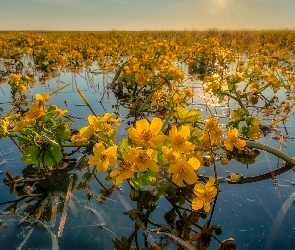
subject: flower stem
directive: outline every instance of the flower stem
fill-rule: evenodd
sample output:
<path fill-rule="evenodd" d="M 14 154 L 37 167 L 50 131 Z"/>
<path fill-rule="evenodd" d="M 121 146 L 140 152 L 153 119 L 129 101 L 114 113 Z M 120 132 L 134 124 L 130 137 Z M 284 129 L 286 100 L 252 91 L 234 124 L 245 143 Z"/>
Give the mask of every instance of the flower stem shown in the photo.
<path fill-rule="evenodd" d="M 289 156 L 283 152 L 271 146 L 259 143 L 258 142 L 246 141 L 246 146 L 250 148 L 255 148 L 260 149 L 275 155 L 277 156 L 286 162 L 291 164 L 294 165 L 295 165 L 295 160 L 294 160 Z"/>

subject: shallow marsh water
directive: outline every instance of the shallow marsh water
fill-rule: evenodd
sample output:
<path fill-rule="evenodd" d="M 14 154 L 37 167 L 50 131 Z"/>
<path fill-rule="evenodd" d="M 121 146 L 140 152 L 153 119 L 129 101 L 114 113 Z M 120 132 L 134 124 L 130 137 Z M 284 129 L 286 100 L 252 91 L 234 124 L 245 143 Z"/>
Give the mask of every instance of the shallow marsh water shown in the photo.
<path fill-rule="evenodd" d="M 220 239 L 234 238 L 239 249 L 293 249 L 295 242 L 294 204 L 295 178 L 294 172 L 290 170 L 272 179 L 245 184 L 230 184 L 226 181 L 220 182 L 220 191 L 214 209 L 211 223 L 221 226 L 222 234 L 216 237 Z M 130 237 L 134 230 L 134 223 L 125 212 L 136 208 L 138 203 L 130 199 L 130 187 L 125 183 L 108 198 L 103 202 L 97 200 L 95 195 L 100 193 L 101 187 L 95 179 L 88 182 L 94 195 L 90 197 L 85 189 L 73 190 L 63 234 L 57 239 L 59 249 L 112 249 L 113 244 L 112 238 Z M 69 83 L 73 84 L 55 95 L 48 101 L 63 109 L 67 109 L 73 122 L 72 128 L 86 126 L 88 114 L 92 114 L 83 102 L 76 90 L 76 85 L 82 91 L 97 114 L 102 115 L 106 112 L 116 112 L 123 120 L 117 132 L 117 141 L 128 135 L 126 129 L 134 119 L 127 108 L 123 107 L 122 102 L 118 101 L 110 89 L 106 88 L 108 76 L 101 74 L 94 75 L 91 81 L 85 81 L 87 73 L 83 71 L 78 75 L 67 73 L 61 74 L 60 78 L 47 81 L 44 86 L 38 82 L 32 89 L 26 91 L 28 101 L 37 93 L 51 93 Z M 18 199 L 14 193 L 9 195 L 9 189 L 2 181 L 7 171 L 11 172 L 15 176 L 20 174 L 27 165 L 19 160 L 22 155 L 14 144 L 8 137 L 0 141 L 0 220 L 1 224 L 0 235 L 0 249 L 54 249 L 54 242 L 47 231 L 39 227 L 31 227 L 29 223 L 19 223 L 23 216 L 22 210 L 25 204 L 20 203 L 17 214 L 10 214 L 4 211 L 11 205 L 10 201 Z M 283 161 L 270 154 L 260 151 L 259 156 L 255 159 L 255 163 L 247 165 L 234 160 L 230 161 L 228 165 L 223 166 L 217 161 L 218 173 L 219 177 L 226 177 L 233 173 L 238 173 L 248 177 L 263 174 L 283 165 Z M 295 142 L 292 138 L 295 134 L 294 119 L 289 119 L 284 126 L 280 125 L 277 131 L 273 131 L 260 141 L 277 148 L 280 141 L 270 138 L 281 130 L 282 134 L 288 133 L 291 137 L 285 140 L 282 150 L 292 156 L 292 151 L 295 146 Z M 167 224 L 163 215 L 173 209 L 171 205 L 164 197 L 156 201 L 156 208 L 150 215 L 150 219 L 161 225 Z M 203 91 L 197 83 L 189 82 L 185 85 L 193 87 L 196 95 L 193 100 L 191 106 L 198 109 L 205 117 L 209 115 L 204 104 Z M 7 84 L 1 84 L 0 101 L 1 114 L 5 115 L 12 103 L 10 89 Z M 43 224 L 57 236 L 61 217 L 61 211 Z M 220 121 L 228 119 L 228 115 L 234 103 L 224 104 L 214 109 L 220 117 Z M 52 181 L 54 193 L 57 197 L 66 191 L 67 187 L 63 181 L 57 182 Z M 85 167 L 65 173 L 66 178 L 74 174 L 80 181 L 86 172 Z M 151 232 L 147 238 L 150 244 L 162 236 Z M 198 172 L 204 175 L 214 174 L 211 168 L 202 167 Z M 105 180 L 105 175 L 101 173 L 98 177 L 103 185 L 107 186 L 111 183 Z M 209 249 L 217 249 L 219 244 L 216 240 L 212 239 Z M 165 249 L 177 249 L 177 245 L 172 240 Z M 140 248 L 144 248 L 144 237 L 139 239 Z M 74 153 L 75 157 L 80 158 L 82 151 Z M 199 219 L 199 225 L 203 224 L 204 219 Z"/>

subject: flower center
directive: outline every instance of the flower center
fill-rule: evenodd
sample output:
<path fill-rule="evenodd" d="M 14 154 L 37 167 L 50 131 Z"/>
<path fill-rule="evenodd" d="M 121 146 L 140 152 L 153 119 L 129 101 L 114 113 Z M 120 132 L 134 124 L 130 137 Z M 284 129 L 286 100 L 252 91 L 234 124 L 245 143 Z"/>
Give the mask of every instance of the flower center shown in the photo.
<path fill-rule="evenodd" d="M 183 146 L 184 145 L 186 140 L 185 139 L 183 136 L 179 135 L 177 135 L 174 139 L 174 141 L 173 141 L 176 146 Z"/>
<path fill-rule="evenodd" d="M 178 173 L 183 176 L 187 176 L 189 172 L 189 171 L 185 165 L 183 164 L 179 166 L 179 168 Z"/>
<path fill-rule="evenodd" d="M 146 141 L 148 141 L 153 138 L 154 134 L 155 135 L 152 131 L 144 129 L 139 136 L 141 140 Z"/>
<path fill-rule="evenodd" d="M 174 152 L 170 152 L 166 157 L 167 161 L 171 164 L 172 162 L 172 164 L 175 163 L 176 159 L 176 156 L 172 153 Z"/>
<path fill-rule="evenodd" d="M 106 161 L 108 159 L 108 155 L 106 153 L 102 153 L 100 157 L 101 162 L 102 161 Z"/>
<path fill-rule="evenodd" d="M 122 162 L 121 160 L 120 167 L 120 172 L 124 172 L 130 170 L 130 169 L 135 167 L 135 164 L 125 160 L 123 160 Z"/>
<path fill-rule="evenodd" d="M 215 195 L 216 195 L 214 191 L 214 188 L 210 188 L 209 190 L 206 190 L 206 195 L 205 193 L 204 199 L 205 203 L 211 203 L 214 199 Z"/>
<path fill-rule="evenodd" d="M 141 151 L 138 156 L 138 162 L 144 164 L 149 158 L 149 157 L 145 151 Z"/>

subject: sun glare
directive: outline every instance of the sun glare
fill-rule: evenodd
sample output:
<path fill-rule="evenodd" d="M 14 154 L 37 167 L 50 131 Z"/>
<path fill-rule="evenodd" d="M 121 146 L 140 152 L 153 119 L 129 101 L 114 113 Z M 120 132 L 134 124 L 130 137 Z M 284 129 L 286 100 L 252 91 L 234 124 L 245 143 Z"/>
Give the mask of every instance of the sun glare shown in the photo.
<path fill-rule="evenodd" d="M 222 7 L 226 7 L 228 1 L 226 0 L 215 0 L 218 6 Z"/>

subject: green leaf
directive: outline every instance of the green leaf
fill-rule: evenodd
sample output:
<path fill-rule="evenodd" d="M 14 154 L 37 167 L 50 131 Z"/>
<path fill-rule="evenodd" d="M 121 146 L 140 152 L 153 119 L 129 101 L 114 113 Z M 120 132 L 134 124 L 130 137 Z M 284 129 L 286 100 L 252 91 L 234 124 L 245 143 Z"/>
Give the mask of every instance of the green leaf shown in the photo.
<path fill-rule="evenodd" d="M 225 95 L 223 94 L 221 94 L 218 101 L 219 105 L 224 99 Z"/>
<path fill-rule="evenodd" d="M 52 145 L 48 145 L 45 152 L 44 157 L 45 164 L 49 166 L 54 166 L 55 164 L 60 162 L 63 158 L 63 154 L 60 146 Z"/>
<path fill-rule="evenodd" d="M 35 164 L 37 163 L 37 159 L 40 153 L 40 149 L 37 146 L 33 145 L 32 146 L 26 149 L 25 152 L 25 154 L 22 158 L 21 156 L 21 160 L 29 164 Z"/>
<path fill-rule="evenodd" d="M 128 152 L 129 148 L 129 146 L 128 139 L 125 138 L 123 139 L 119 142 L 118 151 L 118 152 L 120 155 L 121 156 L 123 152 Z"/>

